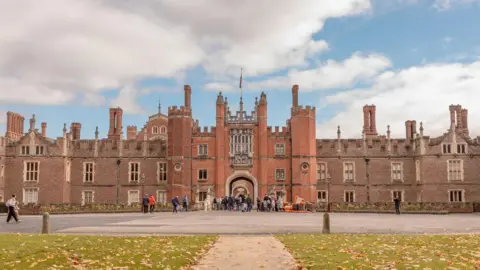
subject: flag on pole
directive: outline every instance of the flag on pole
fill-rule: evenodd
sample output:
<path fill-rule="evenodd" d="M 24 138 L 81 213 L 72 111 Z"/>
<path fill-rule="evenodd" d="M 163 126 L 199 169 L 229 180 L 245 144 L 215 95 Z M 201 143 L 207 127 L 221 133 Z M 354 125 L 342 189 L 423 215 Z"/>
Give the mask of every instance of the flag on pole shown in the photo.
<path fill-rule="evenodd" d="M 242 67 L 241 72 L 240 81 L 239 86 L 240 90 L 242 87 L 242 81 L 243 73 L 243 69 Z"/>

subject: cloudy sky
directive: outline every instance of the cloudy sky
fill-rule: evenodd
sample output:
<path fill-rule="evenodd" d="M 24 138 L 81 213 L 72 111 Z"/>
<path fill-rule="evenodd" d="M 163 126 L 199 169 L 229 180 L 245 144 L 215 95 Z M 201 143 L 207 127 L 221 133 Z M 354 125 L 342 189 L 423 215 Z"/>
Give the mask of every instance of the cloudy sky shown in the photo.
<path fill-rule="evenodd" d="M 131 125 L 143 126 L 147 116 L 156 113 L 159 99 L 165 114 L 168 106 L 183 104 L 183 84 L 192 85 L 194 117 L 200 119 L 200 124 L 209 126 L 215 124 L 215 96 L 222 90 L 234 108 L 239 99 L 238 84 L 240 69 L 244 70 L 244 97 L 247 109 L 252 109 L 254 99 L 263 91 L 267 92 L 269 125 L 283 125 L 290 114 L 292 84 L 300 84 L 300 104 L 317 106 L 317 138 L 332 138 L 336 136 L 336 126 L 341 125 L 343 136 L 360 137 L 362 128 L 362 105 L 374 103 L 377 107 L 377 128 L 383 135 L 390 124 L 393 136 L 405 137 L 405 120 L 423 121 L 426 134 L 438 136 L 449 127 L 448 105 L 460 104 L 469 110 L 471 136 L 480 135 L 480 111 L 477 106 L 480 99 L 480 0 L 279 0 L 245 1 L 202 0 L 190 1 L 160 0 L 129 1 L 125 0 L 49 0 L 48 4 L 37 0 L 0 1 L 0 132 L 5 133 L 5 112 L 10 110 L 23 114 L 28 119 L 35 112 L 38 128 L 42 121 L 48 122 L 48 136 L 59 137 L 64 123 L 82 122 L 82 138 L 93 138 L 96 125 L 104 137 L 108 131 L 108 107 L 119 106 L 124 109 L 124 126 Z"/>

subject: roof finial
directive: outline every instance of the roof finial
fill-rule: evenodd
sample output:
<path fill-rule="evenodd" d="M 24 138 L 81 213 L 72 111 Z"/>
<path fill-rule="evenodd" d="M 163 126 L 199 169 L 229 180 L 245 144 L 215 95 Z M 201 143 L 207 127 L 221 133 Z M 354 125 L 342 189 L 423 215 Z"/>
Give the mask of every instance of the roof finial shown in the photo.
<path fill-rule="evenodd" d="M 99 126 L 96 126 L 95 133 L 95 139 L 98 139 L 99 134 L 98 127 Z"/>
<path fill-rule="evenodd" d="M 161 102 L 159 98 L 158 105 L 158 114 L 161 114 Z"/>

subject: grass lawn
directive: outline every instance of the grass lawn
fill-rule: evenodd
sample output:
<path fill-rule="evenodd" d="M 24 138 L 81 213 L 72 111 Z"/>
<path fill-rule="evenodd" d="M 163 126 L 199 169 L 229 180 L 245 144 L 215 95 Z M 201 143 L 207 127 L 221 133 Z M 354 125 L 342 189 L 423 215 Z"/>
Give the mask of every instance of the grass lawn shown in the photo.
<path fill-rule="evenodd" d="M 420 235 L 416 236 L 394 235 L 346 235 L 342 234 L 320 235 L 279 235 L 278 238 L 301 264 L 308 269 L 440 269 L 475 269 L 480 268 L 480 235 Z"/>
<path fill-rule="evenodd" d="M 210 246 L 216 238 L 215 236 L 181 237 L 122 237 L 88 236 L 42 235 L 2 234 L 0 238 L 0 269 L 112 269 L 118 268 L 129 269 L 179 269 L 192 263 Z"/>

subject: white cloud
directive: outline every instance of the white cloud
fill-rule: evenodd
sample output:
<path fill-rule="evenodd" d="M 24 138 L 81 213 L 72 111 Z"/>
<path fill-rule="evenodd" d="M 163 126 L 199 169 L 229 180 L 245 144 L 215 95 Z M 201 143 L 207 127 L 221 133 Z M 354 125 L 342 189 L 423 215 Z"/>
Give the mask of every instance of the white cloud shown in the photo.
<path fill-rule="evenodd" d="M 264 90 L 275 89 L 287 89 L 295 84 L 299 84 L 302 91 L 309 91 L 329 89 L 344 87 L 351 87 L 357 83 L 362 82 L 367 82 L 378 74 L 391 66 L 390 60 L 382 55 L 376 54 L 364 55 L 360 53 L 356 53 L 342 62 L 331 60 L 317 63 L 316 68 L 300 70 L 296 69 L 290 70 L 286 76 L 278 76 L 269 78 L 263 81 L 257 82 L 247 83 L 245 88 L 257 91 L 260 89 Z M 236 90 L 238 82 L 233 82 L 229 83 L 210 83 L 205 86 L 206 90 L 227 91 Z"/>
<path fill-rule="evenodd" d="M 480 1 L 478 0 L 435 0 L 434 4 L 433 5 L 434 8 L 440 11 L 444 11 L 448 10 L 452 8 L 452 6 L 460 4 L 465 4 L 480 3 Z"/>
<path fill-rule="evenodd" d="M 376 113 L 377 130 L 381 134 L 385 134 L 387 125 L 391 126 L 392 136 L 405 137 L 405 120 L 412 120 L 424 123 L 425 134 L 432 136 L 438 136 L 444 133 L 449 127 L 449 104 L 459 104 L 469 110 L 469 130 L 474 134 L 480 132 L 480 123 L 473 120 L 480 118 L 477 102 L 480 98 L 478 87 L 480 83 L 480 60 L 469 64 L 447 64 L 441 63 L 431 64 L 395 71 L 387 71 L 378 76 L 370 87 L 363 89 L 355 89 L 326 97 L 326 104 L 344 106 L 344 110 L 326 122 L 317 126 L 317 137 L 336 137 L 336 127 L 340 124 L 342 131 L 342 136 L 360 138 L 363 124 L 363 115 L 362 107 L 366 104 L 375 104 L 377 108 Z"/>
<path fill-rule="evenodd" d="M 102 89 L 121 88 L 146 77 L 182 78 L 186 69 L 200 65 L 213 77 L 223 74 L 238 74 L 239 67 L 244 67 L 246 74 L 259 75 L 294 66 L 305 67 L 308 58 L 329 48 L 325 41 L 313 41 L 311 35 L 321 30 L 325 19 L 358 14 L 371 9 L 370 0 L 337 0 L 323 1 L 311 0 L 299 2 L 284 0 L 238 2 L 215 0 L 181 1 L 163 0 L 127 1 L 111 0 L 97 1 L 51 0 L 48 5 L 36 0 L 18 0 L 0 2 L 0 94 L 7 103 L 65 104 L 72 101 L 82 92 L 88 97 L 97 96 Z"/>
<path fill-rule="evenodd" d="M 131 114 L 145 114 L 146 112 L 136 101 L 136 99 L 138 95 L 138 90 L 132 86 L 128 85 L 120 89 L 118 96 L 112 101 L 111 106 L 112 107 L 118 107 L 122 108 L 124 112 L 127 112 Z"/>

